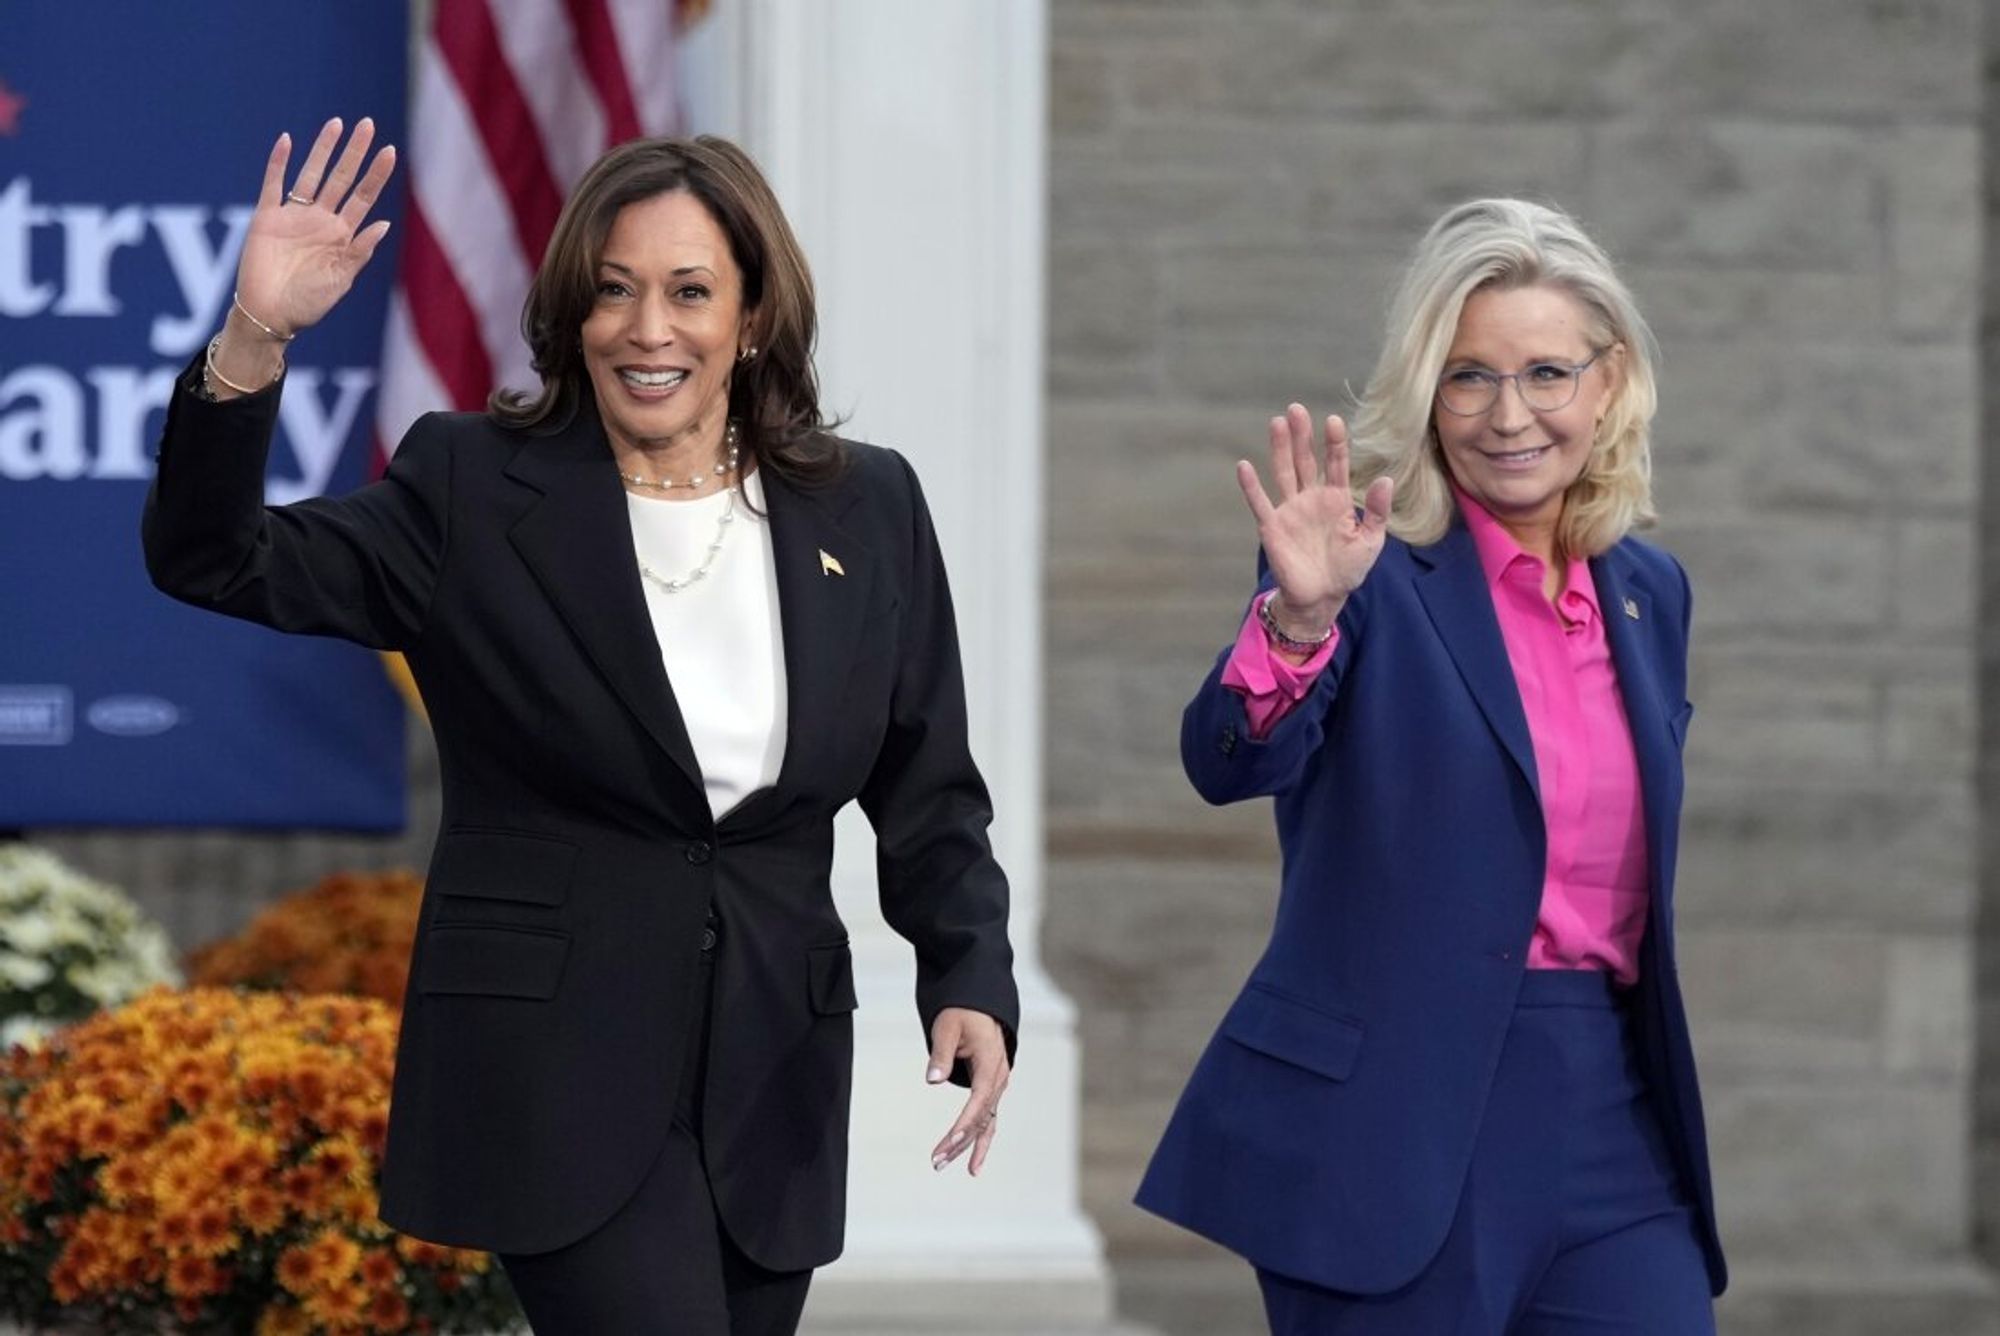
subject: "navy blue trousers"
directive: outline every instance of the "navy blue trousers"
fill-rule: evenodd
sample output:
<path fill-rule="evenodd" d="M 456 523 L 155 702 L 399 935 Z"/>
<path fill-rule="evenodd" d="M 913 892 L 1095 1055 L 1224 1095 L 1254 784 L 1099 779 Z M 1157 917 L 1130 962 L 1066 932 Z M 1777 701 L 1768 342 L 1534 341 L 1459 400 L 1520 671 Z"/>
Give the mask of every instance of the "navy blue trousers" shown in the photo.
<path fill-rule="evenodd" d="M 719 1218 L 701 1159 L 701 1092 L 706 1079 L 711 972 L 693 1025 L 696 1038 L 682 1082 L 676 1115 L 657 1159 L 638 1191 L 606 1224 L 576 1243 L 550 1253 L 502 1256 L 501 1261 L 536 1336 L 793 1336 L 800 1319 L 813 1272 L 771 1272 L 752 1261 L 735 1246 Z M 713 955 L 704 952 L 703 965 L 712 971 Z"/>
<path fill-rule="evenodd" d="M 1382 1295 L 1343 1294 L 1261 1269 L 1258 1275 L 1273 1336 L 1711 1336 L 1715 1329 L 1705 1265 L 1693 1218 L 1637 1064 L 1627 1005 L 1601 971 L 1531 970 L 1527 974 L 1503 1049 L 1457 1214 L 1438 1255 L 1410 1285 Z"/>

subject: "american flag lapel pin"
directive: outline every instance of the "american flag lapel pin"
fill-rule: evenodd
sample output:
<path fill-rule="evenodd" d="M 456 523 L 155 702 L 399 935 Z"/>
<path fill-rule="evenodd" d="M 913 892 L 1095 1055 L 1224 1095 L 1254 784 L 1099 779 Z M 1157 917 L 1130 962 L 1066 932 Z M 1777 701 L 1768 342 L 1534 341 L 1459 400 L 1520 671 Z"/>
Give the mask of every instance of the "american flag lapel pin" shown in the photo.
<path fill-rule="evenodd" d="M 818 553 L 823 575 L 836 576 L 845 576 L 845 571 L 839 560 L 821 548 Z"/>
<path fill-rule="evenodd" d="M 1640 620 L 1640 610 L 1636 600 L 1626 596 L 1623 600 L 1623 609 L 1626 616 L 1633 620 Z"/>

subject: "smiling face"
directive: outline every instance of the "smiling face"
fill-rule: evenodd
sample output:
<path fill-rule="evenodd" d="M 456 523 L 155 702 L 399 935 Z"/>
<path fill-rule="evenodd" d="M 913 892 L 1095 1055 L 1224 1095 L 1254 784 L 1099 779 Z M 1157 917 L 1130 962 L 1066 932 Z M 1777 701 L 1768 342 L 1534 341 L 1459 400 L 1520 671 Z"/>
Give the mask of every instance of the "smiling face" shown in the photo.
<path fill-rule="evenodd" d="M 719 452 L 727 416 L 731 376 L 739 352 L 748 344 L 751 314 L 743 305 L 743 280 L 726 236 L 705 205 L 689 192 L 676 190 L 625 206 L 614 218 L 597 267 L 595 304 L 580 330 L 584 360 L 607 433 L 620 453 L 637 451 L 680 468 L 685 460 L 708 461 Z"/>
<path fill-rule="evenodd" d="M 1521 379 L 1504 381 L 1490 409 L 1463 417 L 1434 404 L 1433 423 L 1447 468 L 1456 484 L 1497 518 L 1529 550 L 1552 556 L 1553 536 L 1567 489 L 1581 474 L 1592 450 L 1597 427 L 1610 404 L 1623 349 L 1606 349 L 1579 378 L 1574 399 L 1560 409 L 1536 410 L 1523 399 L 1520 388 L 1539 366 L 1569 367 L 1593 358 L 1591 315 L 1571 294 L 1557 286 L 1536 285 L 1507 289 L 1479 289 L 1466 300 L 1442 375 L 1469 370 L 1521 374 Z"/>

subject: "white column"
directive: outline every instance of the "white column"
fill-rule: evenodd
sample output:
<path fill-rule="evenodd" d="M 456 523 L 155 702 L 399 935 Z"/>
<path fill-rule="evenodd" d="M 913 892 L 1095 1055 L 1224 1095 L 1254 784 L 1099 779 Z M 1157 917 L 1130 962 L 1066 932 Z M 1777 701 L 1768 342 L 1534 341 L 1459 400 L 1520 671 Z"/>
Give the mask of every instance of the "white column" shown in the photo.
<path fill-rule="evenodd" d="M 1040 1330 L 1089 1326 L 1108 1319 L 1111 1292 L 1098 1235 L 1077 1204 L 1079 1076 L 1073 1009 L 1041 969 L 1038 946 L 1042 881 L 1040 648 L 1043 227 L 1046 27 L 1045 0 L 736 0 L 719 6 L 685 51 L 693 127 L 737 137 L 768 172 L 809 257 L 818 283 L 824 401 L 850 436 L 897 447 L 913 461 L 926 487 L 951 572 L 966 667 L 973 745 L 995 798 L 994 844 L 1013 886 L 1012 934 L 1023 1001 L 1019 1070 L 1005 1103 L 1001 1137 L 981 1179 L 930 1171 L 927 1152 L 955 1116 L 963 1092 L 925 1089 L 910 950 L 883 925 L 875 904 L 871 836 L 857 813 L 844 818 L 834 884 L 855 943 L 860 996 L 847 1255 L 817 1281 L 809 1317 L 822 1327 L 898 1319 L 922 1330 Z"/>

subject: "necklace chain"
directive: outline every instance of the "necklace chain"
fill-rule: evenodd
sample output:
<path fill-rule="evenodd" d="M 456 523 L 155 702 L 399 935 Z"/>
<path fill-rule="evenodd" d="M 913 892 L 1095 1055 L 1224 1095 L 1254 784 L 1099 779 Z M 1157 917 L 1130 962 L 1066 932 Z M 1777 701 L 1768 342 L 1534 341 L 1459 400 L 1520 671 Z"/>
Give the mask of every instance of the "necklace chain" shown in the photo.
<path fill-rule="evenodd" d="M 672 478 L 654 479 L 620 471 L 618 475 L 623 482 L 632 486 L 664 492 L 680 489 L 701 490 L 711 478 L 727 477 L 735 473 L 739 459 L 738 430 L 737 422 L 729 421 L 726 427 L 724 440 L 725 454 L 718 459 L 709 471 L 692 475 L 683 483 Z"/>
<path fill-rule="evenodd" d="M 677 578 L 662 575 L 648 566 L 643 558 L 638 558 L 638 567 L 642 576 L 669 594 L 676 594 L 705 578 L 716 561 L 735 517 L 737 500 L 742 490 L 741 476 L 737 471 L 739 456 L 736 423 L 730 422 L 725 438 L 728 449 L 726 460 L 718 460 L 711 475 L 733 478 L 726 490 L 726 501 L 718 520 L 715 534 L 699 564 L 685 575 Z M 684 484 L 668 480 L 656 481 L 620 472 L 620 477 L 630 484 L 665 491 L 680 487 L 698 490 L 709 475 L 697 475 Z"/>

